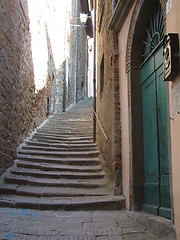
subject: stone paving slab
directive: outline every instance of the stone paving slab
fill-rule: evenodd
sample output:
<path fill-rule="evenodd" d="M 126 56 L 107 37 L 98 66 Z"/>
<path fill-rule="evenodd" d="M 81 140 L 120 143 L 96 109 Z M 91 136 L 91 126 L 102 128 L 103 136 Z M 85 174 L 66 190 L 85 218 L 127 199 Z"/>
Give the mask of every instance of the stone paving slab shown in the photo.
<path fill-rule="evenodd" d="M 145 228 L 144 226 L 137 222 L 129 216 L 127 211 L 84 211 L 76 212 L 54 211 L 39 211 L 27 209 L 22 209 L 0 208 L 0 240 L 8 240 L 12 239 L 23 240 L 136 240 L 155 240 L 159 239 Z"/>

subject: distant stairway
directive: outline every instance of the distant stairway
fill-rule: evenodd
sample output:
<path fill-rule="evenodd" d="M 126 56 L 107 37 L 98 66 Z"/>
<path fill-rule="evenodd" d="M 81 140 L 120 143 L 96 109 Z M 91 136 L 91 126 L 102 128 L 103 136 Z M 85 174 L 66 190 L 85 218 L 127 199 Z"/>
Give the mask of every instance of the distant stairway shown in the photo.
<path fill-rule="evenodd" d="M 30 208 L 43 210 L 47 209 L 58 210 L 110 210 L 121 209 L 125 207 L 125 199 L 121 196 L 114 196 L 112 189 L 102 167 L 100 159 L 100 154 L 95 143 L 93 143 L 92 130 L 92 100 L 87 99 L 72 107 L 67 112 L 60 114 L 56 114 L 51 117 L 28 138 L 24 142 L 17 150 L 17 157 L 13 166 L 6 171 L 3 176 L 3 183 L 0 187 L 0 207 Z"/>

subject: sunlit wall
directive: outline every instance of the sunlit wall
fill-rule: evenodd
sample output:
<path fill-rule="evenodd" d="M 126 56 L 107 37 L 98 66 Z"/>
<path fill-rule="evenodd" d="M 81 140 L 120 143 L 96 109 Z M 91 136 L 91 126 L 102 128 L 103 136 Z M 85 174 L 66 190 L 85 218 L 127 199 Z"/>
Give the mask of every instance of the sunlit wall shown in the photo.
<path fill-rule="evenodd" d="M 34 71 L 36 91 L 40 90 L 45 86 L 47 82 L 48 66 L 48 56 L 47 33 L 48 35 L 51 46 L 55 67 L 57 70 L 63 61 L 65 57 L 65 46 L 66 36 L 65 32 L 67 17 L 66 13 L 68 4 L 69 1 L 49 0 L 28 0 L 30 21 L 31 41 L 32 52 L 34 67 Z"/>

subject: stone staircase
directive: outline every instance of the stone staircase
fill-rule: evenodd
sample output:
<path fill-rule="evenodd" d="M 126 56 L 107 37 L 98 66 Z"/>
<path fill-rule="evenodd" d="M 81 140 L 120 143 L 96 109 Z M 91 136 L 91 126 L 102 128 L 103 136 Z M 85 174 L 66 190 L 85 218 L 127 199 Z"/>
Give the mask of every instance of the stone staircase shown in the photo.
<path fill-rule="evenodd" d="M 0 207 L 30 208 L 43 210 L 48 209 L 57 210 L 110 210 L 121 209 L 125 207 L 125 200 L 123 196 L 114 196 L 112 187 L 103 169 L 100 159 L 100 154 L 95 143 L 93 143 L 92 128 L 92 99 L 87 99 L 71 107 L 67 112 L 60 114 L 56 114 L 51 117 L 45 122 L 21 144 L 17 151 L 17 157 L 13 166 L 6 171 L 1 179 L 0 194 Z"/>

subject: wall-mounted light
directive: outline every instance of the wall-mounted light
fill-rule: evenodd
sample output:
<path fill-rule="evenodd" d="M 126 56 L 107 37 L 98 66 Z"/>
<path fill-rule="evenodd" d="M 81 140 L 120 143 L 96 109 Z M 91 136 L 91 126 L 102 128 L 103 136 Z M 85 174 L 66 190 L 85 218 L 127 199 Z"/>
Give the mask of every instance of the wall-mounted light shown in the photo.
<path fill-rule="evenodd" d="M 80 13 L 80 20 L 82 24 L 86 24 L 88 18 L 92 16 L 90 16 L 89 17 L 87 13 Z"/>
<path fill-rule="evenodd" d="M 86 27 L 86 25 L 85 25 L 87 21 L 88 18 L 92 18 L 92 16 L 88 16 L 88 14 L 86 13 L 80 13 L 80 17 L 76 19 L 80 19 L 81 24 L 71 24 L 70 26 L 76 29 L 78 27 Z"/>

